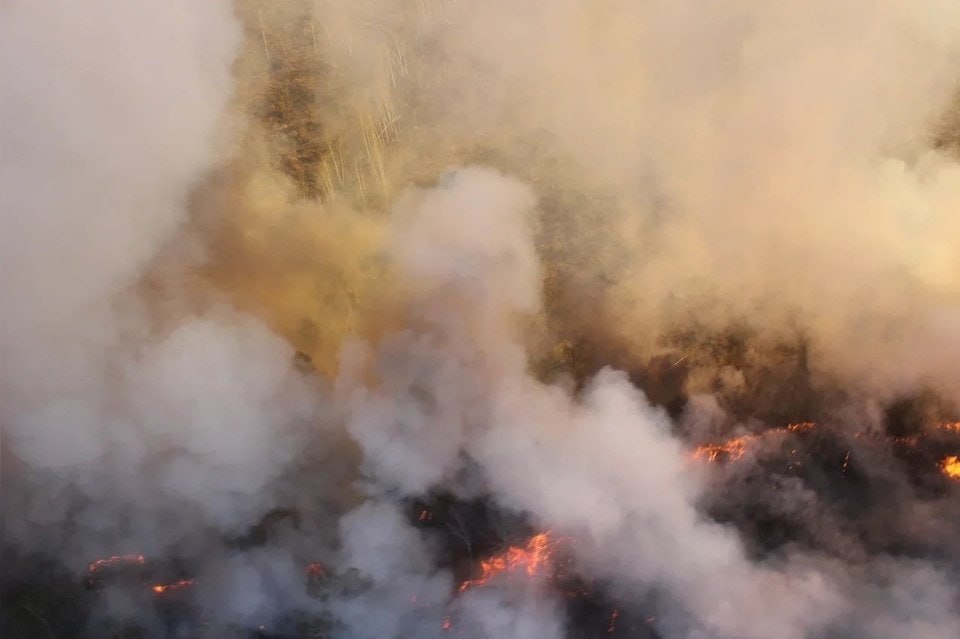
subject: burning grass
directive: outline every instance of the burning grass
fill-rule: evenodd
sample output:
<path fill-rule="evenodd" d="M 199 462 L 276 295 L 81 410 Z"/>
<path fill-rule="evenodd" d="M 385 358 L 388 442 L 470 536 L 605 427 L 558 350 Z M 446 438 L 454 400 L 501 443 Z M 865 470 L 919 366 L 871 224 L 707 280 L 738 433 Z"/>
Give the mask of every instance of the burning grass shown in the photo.
<path fill-rule="evenodd" d="M 195 585 L 196 581 L 195 579 L 184 579 L 166 584 L 157 584 L 152 586 L 150 590 L 159 595 L 165 594 L 182 590 L 189 588 Z"/>
<path fill-rule="evenodd" d="M 137 566 L 143 566 L 146 562 L 145 557 L 141 554 L 126 554 L 122 555 L 117 555 L 95 560 L 88 565 L 88 575 L 92 577 L 104 571 L 110 570 L 122 567 Z"/>
<path fill-rule="evenodd" d="M 805 432 L 815 428 L 816 424 L 809 422 L 803 422 L 769 430 L 760 434 L 756 434 L 739 436 L 723 442 L 699 446 L 692 452 L 692 457 L 698 460 L 710 462 L 725 461 L 734 461 L 742 458 L 749 448 L 755 445 L 762 440 L 789 433 Z"/>
<path fill-rule="evenodd" d="M 513 578 L 518 576 L 531 580 L 541 579 L 552 572 L 555 543 L 549 531 L 534 535 L 524 546 L 510 546 L 503 552 L 480 562 L 480 576 L 463 581 L 457 591 L 461 593 L 471 588 L 483 586 L 500 577 Z"/>
<path fill-rule="evenodd" d="M 743 458 L 749 450 L 759 447 L 764 442 L 793 433 L 807 433 L 815 430 L 824 431 L 824 427 L 812 422 L 802 422 L 772 429 L 756 434 L 741 435 L 722 442 L 698 446 L 689 454 L 693 460 L 710 463 L 734 462 Z M 917 433 L 909 436 L 886 437 L 882 439 L 895 448 L 915 450 L 922 446 L 930 444 L 930 434 Z M 943 476 L 951 480 L 960 480 L 960 458 L 956 454 L 943 457 L 938 466 Z M 960 435 L 960 422 L 942 422 L 934 427 L 931 432 L 935 435 Z M 847 449 L 841 465 L 841 470 L 844 474 L 849 469 L 851 452 Z M 868 439 L 876 437 L 873 433 L 857 432 L 852 435 L 856 439 Z M 797 451 L 793 448 L 791 454 Z"/>
<path fill-rule="evenodd" d="M 590 594 L 590 587 L 568 588 L 560 584 L 558 552 L 561 540 L 548 530 L 534 533 L 522 543 L 508 546 L 503 550 L 494 552 L 476 564 L 474 575 L 462 580 L 454 593 L 459 595 L 471 590 L 499 584 L 550 584 L 558 586 L 557 590 L 575 598 Z M 698 446 L 690 452 L 690 460 L 707 464 L 739 462 L 753 449 L 759 449 L 765 442 L 786 442 L 785 437 L 832 433 L 830 427 L 820 426 L 812 422 L 798 422 L 758 433 L 737 436 L 725 441 Z M 141 554 L 122 554 L 99 559 L 88 564 L 86 582 L 95 588 L 119 574 L 136 575 L 139 581 L 157 596 L 186 591 L 196 584 L 195 578 L 184 578 L 162 583 L 151 583 L 147 578 L 147 559 Z M 943 422 L 922 434 L 894 437 L 878 436 L 863 432 L 852 433 L 854 439 L 871 440 L 915 453 L 926 446 L 948 446 L 956 435 L 960 435 L 960 422 Z M 948 454 L 937 458 L 936 470 L 944 479 L 960 482 L 960 455 Z M 417 506 L 410 517 L 419 526 L 435 528 L 448 517 L 429 508 Z M 324 564 L 314 562 L 304 565 L 305 578 L 316 582 L 338 578 Z M 789 450 L 789 468 L 800 467 L 794 456 L 804 444 L 795 442 Z M 851 450 L 847 449 L 838 468 L 845 475 L 851 465 Z M 613 609 L 609 618 L 609 628 L 615 628 L 620 611 Z M 450 616 L 444 618 L 444 629 L 454 628 Z M 938 436 L 947 440 L 933 441 Z"/>

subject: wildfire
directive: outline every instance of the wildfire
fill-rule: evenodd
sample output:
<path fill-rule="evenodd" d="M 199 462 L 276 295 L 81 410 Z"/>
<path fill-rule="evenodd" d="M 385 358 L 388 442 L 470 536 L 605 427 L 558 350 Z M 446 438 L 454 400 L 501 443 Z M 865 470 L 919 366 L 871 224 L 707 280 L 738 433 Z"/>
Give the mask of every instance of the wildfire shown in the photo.
<path fill-rule="evenodd" d="M 719 460 L 736 460 L 742 457 L 745 453 L 749 444 L 759 437 L 755 435 L 746 435 L 716 444 L 710 444 L 697 447 L 692 454 L 693 458 L 713 462 Z"/>
<path fill-rule="evenodd" d="M 192 586 L 196 583 L 194 579 L 183 579 L 181 580 L 167 584 L 161 584 L 153 585 L 152 588 L 153 592 L 157 594 L 164 594 L 170 592 L 182 590 Z"/>
<path fill-rule="evenodd" d="M 88 584 L 93 585 L 99 584 L 103 578 L 103 573 L 119 569 L 140 568 L 146 565 L 146 558 L 141 554 L 126 554 L 112 556 L 96 560 L 88 564 Z M 183 579 L 172 583 L 150 585 L 151 590 L 158 595 L 180 590 L 194 585 L 195 579 Z M 142 580 L 142 572 L 138 578 Z"/>
<path fill-rule="evenodd" d="M 549 531 L 532 536 L 524 547 L 511 546 L 503 552 L 480 562 L 481 573 L 479 577 L 464 581 L 459 588 L 460 593 L 472 587 L 485 585 L 500 574 L 515 574 L 522 571 L 529 577 L 534 577 L 549 569 L 552 564 L 552 542 Z"/>
<path fill-rule="evenodd" d="M 943 430 L 960 434 L 960 420 L 955 422 L 945 422 L 940 424 L 938 428 L 941 430 Z"/>
<path fill-rule="evenodd" d="M 810 422 L 791 424 L 786 426 L 770 430 L 758 435 L 744 435 L 716 444 L 710 444 L 697 447 L 692 454 L 692 458 L 709 462 L 722 461 L 734 461 L 740 459 L 752 444 L 764 437 L 775 434 L 781 434 L 791 432 L 802 432 L 815 428 L 817 424 Z"/>
<path fill-rule="evenodd" d="M 756 435 L 745 435 L 733 438 L 724 442 L 699 446 L 691 454 L 691 458 L 708 462 L 727 461 L 735 461 L 743 457 L 750 446 L 763 437 L 790 432 L 801 432 L 816 428 L 816 423 L 804 422 L 770 430 Z M 853 434 L 857 438 L 881 438 L 892 444 L 902 447 L 915 448 L 921 445 L 923 438 L 919 434 L 897 437 L 887 437 L 875 432 L 862 431 Z M 960 481 L 960 455 L 951 455 L 942 459 L 939 465 L 941 471 L 948 479 Z M 954 422 L 940 422 L 936 427 L 937 431 L 960 435 L 960 421 Z M 844 474 L 848 470 L 850 461 L 850 452 L 848 449 L 842 461 L 841 470 Z"/>
<path fill-rule="evenodd" d="M 607 633 L 611 633 L 615 632 L 616 628 L 616 623 L 619 616 L 619 609 L 614 608 L 611 613 L 611 614 L 607 630 Z"/>
<path fill-rule="evenodd" d="M 96 560 L 88 565 L 88 572 L 94 574 L 106 569 L 115 568 L 120 566 L 137 565 L 145 565 L 145 557 L 140 554 L 127 554 L 125 555 L 118 555 Z"/>
<path fill-rule="evenodd" d="M 952 455 L 944 458 L 940 465 L 942 472 L 949 478 L 955 480 L 960 480 L 960 456 Z"/>
<path fill-rule="evenodd" d="M 323 563 L 316 562 L 307 564 L 305 571 L 309 577 L 322 577 L 326 576 L 326 568 Z"/>

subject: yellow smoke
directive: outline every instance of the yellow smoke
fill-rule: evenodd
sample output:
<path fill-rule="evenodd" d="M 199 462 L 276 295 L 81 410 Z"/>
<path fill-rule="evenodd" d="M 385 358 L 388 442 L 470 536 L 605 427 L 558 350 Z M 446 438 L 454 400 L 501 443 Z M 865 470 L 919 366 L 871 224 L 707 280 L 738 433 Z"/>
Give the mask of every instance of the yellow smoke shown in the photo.
<path fill-rule="evenodd" d="M 446 168 L 471 163 L 491 164 L 531 184 L 541 198 L 538 246 L 544 266 L 545 313 L 531 343 L 550 367 L 575 368 L 591 349 L 637 361 L 678 345 L 675 334 L 691 328 L 714 334 L 740 324 L 775 341 L 800 334 L 809 342 L 816 366 L 886 392 L 931 381 L 950 394 L 959 340 L 945 327 L 960 302 L 960 253 L 957 249 L 960 168 L 955 159 L 957 118 L 949 112 L 960 68 L 960 15 L 945 3 L 892 3 L 865 22 L 870 3 L 848 0 L 828 30 L 823 25 L 829 2 L 712 11 L 665 1 L 491 3 L 300 0 L 282 3 L 240 0 L 246 42 L 235 65 L 237 146 L 201 196 L 211 258 L 205 276 L 242 306 L 264 318 L 327 373 L 334 370 L 341 341 L 348 335 L 373 336 L 393 317 L 389 266 L 380 259 L 383 228 L 392 202 L 409 185 L 432 183 Z M 910 356 L 949 341 L 941 355 Z"/>

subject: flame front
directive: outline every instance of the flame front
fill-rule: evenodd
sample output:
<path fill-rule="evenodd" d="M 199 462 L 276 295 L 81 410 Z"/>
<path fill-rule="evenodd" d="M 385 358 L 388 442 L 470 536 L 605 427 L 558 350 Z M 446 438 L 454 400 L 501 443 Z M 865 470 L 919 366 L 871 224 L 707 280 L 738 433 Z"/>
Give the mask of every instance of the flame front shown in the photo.
<path fill-rule="evenodd" d="M 157 594 L 164 594 L 172 591 L 176 591 L 191 587 L 195 584 L 195 579 L 183 579 L 181 580 L 167 584 L 161 584 L 153 585 L 152 588 L 153 592 Z"/>
<path fill-rule="evenodd" d="M 552 563 L 552 542 L 549 531 L 532 536 L 524 547 L 511 546 L 503 552 L 480 562 L 481 573 L 479 577 L 464 581 L 459 588 L 460 593 L 472 587 L 485 585 L 500 574 L 515 574 L 522 571 L 529 577 L 534 577 L 549 570 Z"/>
<path fill-rule="evenodd" d="M 803 422 L 769 430 L 755 435 L 743 435 L 723 442 L 698 446 L 690 453 L 693 459 L 707 462 L 736 461 L 743 457 L 749 448 L 763 438 L 789 432 L 803 432 L 815 428 L 817 424 L 810 422 Z M 923 436 L 919 434 L 897 437 L 884 437 L 878 434 L 862 431 L 853 434 L 855 438 L 870 437 L 880 437 L 897 446 L 915 448 L 924 441 Z M 960 480 L 960 456 L 952 455 L 944 458 L 940 463 L 940 468 L 944 475 L 953 480 Z M 936 425 L 935 429 L 940 432 L 955 434 L 960 434 L 960 421 L 955 422 L 942 422 Z M 850 451 L 847 451 L 841 465 L 842 472 L 846 473 L 850 462 Z"/>
<path fill-rule="evenodd" d="M 533 536 L 522 546 L 510 546 L 504 551 L 480 562 L 479 576 L 463 581 L 457 591 L 461 593 L 473 587 L 484 586 L 501 575 L 522 575 L 529 578 L 552 574 L 555 567 L 554 553 L 556 543 L 547 530 Z M 756 434 L 741 435 L 723 442 L 699 446 L 690 453 L 693 459 L 707 462 L 732 461 L 741 459 L 749 449 L 763 439 L 772 436 L 807 431 L 817 427 L 813 422 L 791 424 Z M 99 559 L 88 564 L 88 573 L 92 578 L 103 571 L 128 566 L 143 566 L 147 562 L 142 554 L 124 554 Z M 948 455 L 939 462 L 939 469 L 946 478 L 960 482 L 960 455 Z M 171 583 L 151 585 L 151 590 L 158 595 L 182 590 L 196 585 L 195 579 L 182 579 Z M 917 445 L 921 440 L 920 434 L 907 438 L 893 438 L 859 431 L 854 437 L 876 436 L 893 443 Z M 327 575 L 326 567 L 317 561 L 306 565 L 305 570 L 308 577 L 319 578 Z M 960 434 L 960 422 L 942 422 L 936 426 L 936 431 Z M 609 619 L 608 632 L 614 632 L 620 612 L 614 609 Z M 418 521 L 430 521 L 433 517 L 429 510 L 424 509 L 419 514 Z M 843 459 L 841 466 L 843 472 L 847 471 L 851 455 L 848 449 Z M 450 631 L 453 626 L 451 618 L 446 616 L 443 621 L 443 629 Z"/>
<path fill-rule="evenodd" d="M 692 453 L 693 459 L 705 460 L 709 462 L 714 462 L 720 460 L 728 460 L 733 461 L 741 458 L 745 453 L 749 444 L 750 444 L 759 437 L 755 435 L 746 435 L 716 444 L 710 444 L 697 447 Z"/>
<path fill-rule="evenodd" d="M 112 568 L 124 565 L 145 565 L 145 557 L 141 554 L 127 554 L 125 555 L 118 555 L 96 560 L 88 565 L 88 572 L 93 574 L 105 569 Z"/>
<path fill-rule="evenodd" d="M 722 461 L 734 461 L 740 459 L 746 452 L 750 446 L 763 437 L 791 432 L 802 432 L 815 428 L 816 424 L 812 422 L 801 422 L 766 431 L 761 434 L 740 436 L 720 443 L 698 446 L 692 453 L 692 458 L 709 462 Z"/>
<path fill-rule="evenodd" d="M 942 471 L 945 476 L 951 479 L 960 481 L 960 456 L 952 455 L 944 458 L 940 465 Z"/>

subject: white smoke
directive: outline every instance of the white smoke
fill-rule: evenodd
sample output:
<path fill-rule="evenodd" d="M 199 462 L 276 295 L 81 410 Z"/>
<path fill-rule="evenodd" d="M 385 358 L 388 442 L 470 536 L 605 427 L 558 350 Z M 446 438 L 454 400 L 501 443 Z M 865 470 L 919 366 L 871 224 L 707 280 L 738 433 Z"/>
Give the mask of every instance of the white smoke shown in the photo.
<path fill-rule="evenodd" d="M 361 348 L 349 349 L 338 386 L 350 411 L 347 429 L 361 446 L 380 483 L 411 495 L 421 494 L 456 471 L 460 453 L 471 430 L 482 426 L 487 414 L 470 412 L 482 400 L 474 383 L 478 376 L 495 376 L 524 365 L 523 345 L 511 341 L 511 324 L 521 312 L 534 313 L 538 304 L 538 266 L 529 231 L 534 195 L 522 185 L 489 170 L 467 169 L 447 175 L 436 189 L 408 193 L 393 210 L 394 231 L 391 254 L 401 275 L 410 328 L 386 339 L 371 367 L 382 384 L 374 392 L 358 384 Z"/>
<path fill-rule="evenodd" d="M 397 636 L 438 637 L 443 635 L 442 625 L 444 605 L 448 602 L 453 583 L 451 574 L 434 568 L 434 559 L 419 533 L 411 528 L 399 511 L 391 504 L 367 502 L 346 515 L 340 521 L 344 564 L 355 569 L 368 584 L 360 593 L 335 599 L 331 607 L 337 619 L 346 626 L 347 636 L 368 639 Z"/>
<path fill-rule="evenodd" d="M 364 103 L 395 100 L 399 132 L 380 169 L 390 202 L 382 230 L 396 312 L 375 340 L 347 342 L 331 388 L 294 368 L 294 348 L 270 326 L 185 281 L 198 262 L 190 206 L 205 175 L 232 154 L 232 65 L 244 38 L 231 3 L 178 1 L 143 6 L 102 0 L 90 3 L 9 2 L 2 26 L 2 325 L 0 331 L 5 543 L 53 554 L 75 568 L 98 555 L 127 551 L 195 559 L 197 599 L 208 618 L 252 629 L 292 610 L 329 614 L 341 635 L 364 638 L 441 636 L 451 614 L 462 637 L 563 637 L 564 607 L 550 592 L 492 587 L 456 595 L 453 574 L 430 539 L 408 523 L 397 503 L 438 489 L 457 496 L 485 496 L 570 540 L 580 568 L 638 599 L 654 594 L 662 600 L 655 628 L 666 638 L 953 637 L 960 635 L 957 575 L 931 561 L 880 556 L 846 561 L 795 548 L 758 560 L 734 528 L 713 522 L 700 509 L 712 479 L 691 465 L 674 423 L 620 372 L 604 368 L 579 393 L 533 374 L 526 331 L 543 311 L 542 285 L 550 270 L 534 243 L 538 225 L 555 223 L 538 198 L 578 194 L 604 211 L 595 224 L 556 223 L 550 232 L 569 232 L 583 288 L 605 276 L 609 285 L 575 305 L 578 323 L 614 333 L 644 353 L 676 318 L 691 314 L 711 329 L 745 318 L 775 334 L 798 327 L 813 343 L 817 370 L 839 374 L 868 395 L 857 418 L 879 397 L 929 384 L 957 400 L 957 162 L 925 139 L 954 94 L 960 62 L 960 9 L 948 0 L 743 3 L 584 1 L 422 3 L 416 21 L 395 2 L 312 3 L 331 77 L 344 81 L 332 128 L 345 128 Z M 253 550 L 220 543 L 246 535 L 270 510 L 293 503 L 312 520 Z M 305 592 L 301 561 L 313 552 L 358 583 L 318 603 Z M 704 394 L 687 413 L 688 426 L 706 430 L 729 418 Z M 433 173 L 435 164 L 456 166 L 475 144 L 511 171 L 472 167 Z M 789 510 L 816 499 L 788 486 Z M 138 614 L 129 601 L 105 604 L 112 614 Z M 420 62 L 407 84 L 389 75 Z M 331 492 L 353 508 L 321 504 Z M 434 187 L 407 187 L 426 173 Z"/>
<path fill-rule="evenodd" d="M 3 267 L 2 381 L 4 457 L 32 471 L 11 475 L 10 487 L 22 480 L 42 482 L 46 487 L 23 503 L 12 497 L 18 516 L 8 519 L 8 536 L 27 544 L 60 546 L 76 562 L 111 544 L 152 546 L 154 550 L 201 531 L 196 526 L 241 532 L 274 504 L 265 489 L 298 449 L 296 428 L 311 416 L 315 399 L 291 368 L 293 349 L 259 322 L 227 309 L 190 312 L 185 301 L 163 300 L 185 312 L 167 325 L 150 316 L 150 302 L 138 287 L 149 264 L 187 219 L 188 196 L 224 147 L 222 118 L 233 86 L 230 67 L 241 37 L 229 2 L 179 2 L 143 7 L 105 1 L 90 3 L 9 3 L 3 14 Z"/>
<path fill-rule="evenodd" d="M 956 158 L 930 144 L 944 115 L 954 109 L 960 63 L 960 13 L 951 0 L 872 2 L 868 0 L 704 3 L 669 0 L 422 2 L 417 10 L 388 0 L 350 4 L 315 1 L 317 21 L 338 26 L 324 43 L 344 91 L 344 110 L 390 108 L 386 119 L 398 130 L 396 142 L 381 151 L 387 183 L 422 178 L 423 167 L 474 156 L 493 157 L 552 198 L 554 210 L 543 213 L 552 239 L 577 266 L 572 275 L 585 324 L 590 331 L 615 335 L 642 355 L 653 351 L 664 333 L 691 323 L 716 331 L 738 321 L 774 338 L 801 331 L 811 346 L 814 367 L 885 397 L 929 384 L 952 398 L 957 394 L 955 315 L 957 294 Z M 578 201 L 573 212 L 556 203 Z"/>
<path fill-rule="evenodd" d="M 948 636 L 960 623 L 954 608 L 955 594 L 947 576 L 928 563 L 909 566 L 886 561 L 862 570 L 798 552 L 767 563 L 751 560 L 734 530 L 706 520 L 696 506 L 706 489 L 662 410 L 652 407 L 623 374 L 603 370 L 577 400 L 561 387 L 545 385 L 530 375 L 518 337 L 518 313 L 531 311 L 528 292 L 538 282 L 537 264 L 525 258 L 533 252 L 528 210 L 534 199 L 510 178 L 471 168 L 449 177 L 433 192 L 415 196 L 421 205 L 412 216 L 404 203 L 394 214 L 408 223 L 397 234 L 405 240 L 393 254 L 400 272 L 409 275 L 413 287 L 410 327 L 395 338 L 386 338 L 373 370 L 374 392 L 358 381 L 364 376 L 341 380 L 341 392 L 357 383 L 350 400 L 361 407 L 376 406 L 376 410 L 351 412 L 348 427 L 357 437 L 377 484 L 417 495 L 436 485 L 455 491 L 456 452 L 465 450 L 480 466 L 488 486 L 502 505 L 530 513 L 539 525 L 576 539 L 576 550 L 594 572 L 635 587 L 638 596 L 651 587 L 667 593 L 677 608 L 658 626 L 666 636 L 773 637 L 849 636 L 869 621 L 866 637 L 901 637 L 906 619 L 934 636 Z M 923 605 L 903 596 L 903 581 L 940 594 Z M 383 542 L 369 542 L 357 566 L 374 559 L 382 571 L 396 560 L 376 559 Z M 392 533 L 396 543 L 412 552 L 418 546 Z M 506 636 L 525 636 L 522 620 Z M 454 269 L 448 258 L 452 246 L 459 251 Z M 476 636 L 501 636 L 488 628 Z M 380 524 L 374 530 L 394 529 Z"/>

